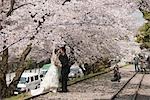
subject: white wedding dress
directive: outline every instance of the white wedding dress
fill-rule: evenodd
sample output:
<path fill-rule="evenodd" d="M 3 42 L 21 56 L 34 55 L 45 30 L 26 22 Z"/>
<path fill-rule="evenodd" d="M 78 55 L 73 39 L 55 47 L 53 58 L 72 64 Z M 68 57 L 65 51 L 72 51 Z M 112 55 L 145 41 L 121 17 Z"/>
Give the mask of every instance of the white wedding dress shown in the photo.
<path fill-rule="evenodd" d="M 48 71 L 43 79 L 43 80 L 40 85 L 40 88 L 39 88 L 35 90 L 31 90 L 31 95 L 34 96 L 40 94 L 44 92 L 44 90 L 49 90 L 53 88 L 54 90 L 51 91 L 53 92 L 57 92 L 57 89 L 59 85 L 59 72 L 60 72 L 58 68 L 53 64 L 52 64 L 48 70 Z"/>

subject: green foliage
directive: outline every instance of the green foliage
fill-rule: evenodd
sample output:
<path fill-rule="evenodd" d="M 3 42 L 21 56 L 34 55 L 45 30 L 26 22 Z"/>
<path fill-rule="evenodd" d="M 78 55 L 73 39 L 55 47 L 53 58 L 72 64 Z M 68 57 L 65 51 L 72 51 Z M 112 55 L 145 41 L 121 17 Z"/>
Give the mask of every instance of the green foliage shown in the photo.
<path fill-rule="evenodd" d="M 31 69 L 36 68 L 36 62 L 34 60 L 30 59 L 29 58 L 26 62 L 27 66 L 26 69 Z"/>
<path fill-rule="evenodd" d="M 24 100 L 25 97 L 29 97 L 31 95 L 28 93 L 24 93 L 20 94 L 16 96 L 11 96 L 10 98 L 6 98 L 3 100 Z"/>
<path fill-rule="evenodd" d="M 143 15 L 145 19 L 150 21 L 150 12 L 146 11 L 142 11 L 143 13 Z"/>
<path fill-rule="evenodd" d="M 141 33 L 136 36 L 137 38 L 137 40 L 135 40 L 139 43 L 142 43 L 141 47 L 144 48 L 142 47 L 146 48 L 150 48 L 150 12 L 144 11 L 142 11 L 143 13 L 144 18 L 149 21 L 146 23 L 139 29 L 140 32 Z"/>

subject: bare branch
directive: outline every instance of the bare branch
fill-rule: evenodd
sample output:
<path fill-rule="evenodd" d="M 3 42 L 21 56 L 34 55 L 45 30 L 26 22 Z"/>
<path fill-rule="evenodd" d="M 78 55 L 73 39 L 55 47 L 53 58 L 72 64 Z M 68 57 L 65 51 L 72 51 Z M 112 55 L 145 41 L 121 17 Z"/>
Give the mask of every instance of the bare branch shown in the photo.
<path fill-rule="evenodd" d="M 34 4 L 30 3 L 23 4 L 15 8 L 14 9 L 15 0 L 11 0 L 10 5 L 11 3 L 10 8 L 6 15 L 7 17 L 10 16 L 13 11 L 18 9 L 26 5 L 31 5 L 36 6 Z"/>
<path fill-rule="evenodd" d="M 1 0 L 2 4 L 3 7 L 3 4 L 4 0 Z"/>
<path fill-rule="evenodd" d="M 22 7 L 26 5 L 31 5 L 36 6 L 34 4 L 30 3 L 25 3 L 27 4 L 23 4 L 13 9 L 13 11 Z"/>
<path fill-rule="evenodd" d="M 0 52 L 1 53 L 13 45 L 26 38 L 24 37 L 11 44 L 5 48 L 1 51 Z"/>
<path fill-rule="evenodd" d="M 10 16 L 13 11 L 14 3 L 15 5 L 15 0 L 11 0 L 10 4 L 10 8 L 6 15 L 7 17 Z"/>
<path fill-rule="evenodd" d="M 8 48 L 21 41 L 21 40 L 28 39 L 33 40 L 33 36 L 29 37 L 24 37 L 14 42 L 5 48 L 1 51 L 0 52 L 1 53 Z"/>

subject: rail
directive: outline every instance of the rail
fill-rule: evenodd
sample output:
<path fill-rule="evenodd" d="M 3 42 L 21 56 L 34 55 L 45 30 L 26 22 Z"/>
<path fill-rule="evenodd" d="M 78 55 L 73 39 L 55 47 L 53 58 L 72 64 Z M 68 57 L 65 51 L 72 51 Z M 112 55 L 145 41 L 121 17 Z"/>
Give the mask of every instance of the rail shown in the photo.
<path fill-rule="evenodd" d="M 143 79 L 144 79 L 145 73 L 142 75 L 142 78 L 139 83 L 136 91 L 135 92 L 135 93 L 132 100 L 136 100 L 138 95 L 138 91 L 140 90 Z"/>
<path fill-rule="evenodd" d="M 117 96 L 125 87 L 137 74 L 139 72 L 137 72 L 134 74 L 133 75 L 121 88 L 111 97 L 111 100 L 114 100 Z"/>
<path fill-rule="evenodd" d="M 115 100 L 116 97 L 117 99 L 117 95 L 118 97 L 119 93 L 121 93 L 121 92 L 127 85 L 138 73 L 137 71 L 134 75 L 133 73 L 133 76 L 120 88 L 111 98 L 111 100 Z M 139 83 L 138 84 L 137 88 L 134 95 L 133 94 L 132 100 L 136 100 L 138 95 L 138 92 L 141 86 L 143 79 L 145 75 L 145 72 L 142 76 L 142 77 Z"/>

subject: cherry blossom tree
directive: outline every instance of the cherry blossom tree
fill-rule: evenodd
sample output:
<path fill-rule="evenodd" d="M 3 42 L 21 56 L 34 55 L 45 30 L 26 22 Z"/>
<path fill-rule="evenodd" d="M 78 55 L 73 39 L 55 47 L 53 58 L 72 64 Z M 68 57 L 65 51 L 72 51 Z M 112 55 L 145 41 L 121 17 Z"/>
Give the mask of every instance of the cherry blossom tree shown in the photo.
<path fill-rule="evenodd" d="M 33 59 L 39 62 L 40 61 L 50 57 L 52 53 L 52 47 L 54 43 L 59 44 L 66 44 L 67 52 L 70 59 L 70 63 L 78 62 L 80 64 L 88 64 L 92 65 L 95 63 L 99 62 L 101 63 L 106 62 L 110 59 L 115 58 L 118 56 L 121 58 L 130 54 L 130 52 L 134 52 L 139 49 L 138 46 L 136 50 L 133 49 L 132 43 L 134 43 L 134 36 L 137 32 L 139 26 L 143 24 L 139 22 L 137 17 L 134 16 L 134 12 L 139 14 L 137 4 L 136 6 L 136 1 L 128 0 L 70 0 L 66 2 L 65 0 L 5 0 L 1 0 L 0 13 L 0 32 L 1 30 L 0 39 L 0 51 L 3 56 L 5 51 L 8 56 L 9 54 L 9 60 L 6 56 L 6 62 L 13 59 L 14 57 L 19 58 L 22 54 L 23 50 L 31 52 L 30 53 L 27 58 Z M 16 82 L 12 90 L 13 90 L 16 85 L 18 81 L 19 77 L 14 81 Z M 32 43 L 32 50 L 30 51 L 31 46 L 30 43 Z M 27 46 L 27 49 L 24 48 Z M 22 71 L 19 75 L 21 75 Z M 12 84 L 9 85 L 12 86 Z"/>

